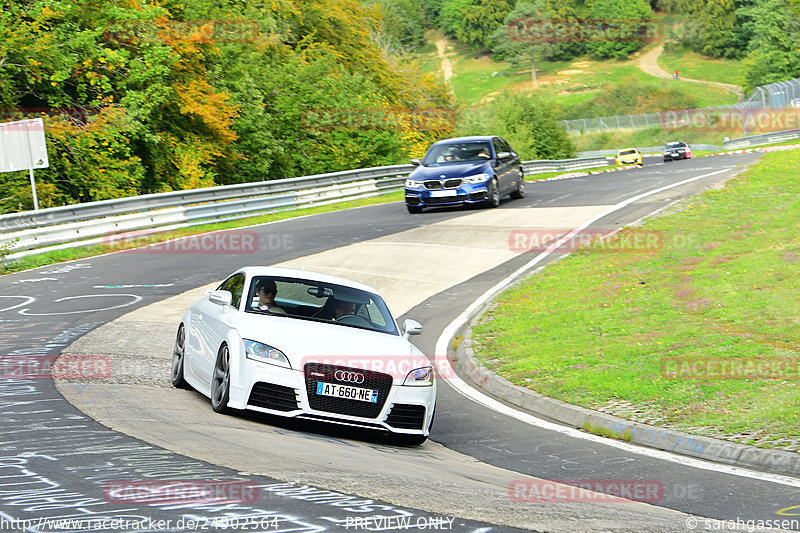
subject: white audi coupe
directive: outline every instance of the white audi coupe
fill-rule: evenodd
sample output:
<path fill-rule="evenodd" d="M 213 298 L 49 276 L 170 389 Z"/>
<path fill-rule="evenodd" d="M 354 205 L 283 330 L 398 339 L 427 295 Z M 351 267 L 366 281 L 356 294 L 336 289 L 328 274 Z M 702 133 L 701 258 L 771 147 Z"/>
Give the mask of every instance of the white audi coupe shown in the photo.
<path fill-rule="evenodd" d="M 173 356 L 171 377 L 173 385 L 182 389 L 190 386 L 210 398 L 213 411 L 250 410 L 278 415 L 387 431 L 395 443 L 422 444 L 428 437 L 434 417 L 436 386 L 432 364 L 407 338 L 422 333 L 422 325 L 407 319 L 400 330 L 383 299 L 371 287 L 341 278 L 308 271 L 273 267 L 245 267 L 232 274 L 214 290 L 191 306 L 179 323 Z"/>

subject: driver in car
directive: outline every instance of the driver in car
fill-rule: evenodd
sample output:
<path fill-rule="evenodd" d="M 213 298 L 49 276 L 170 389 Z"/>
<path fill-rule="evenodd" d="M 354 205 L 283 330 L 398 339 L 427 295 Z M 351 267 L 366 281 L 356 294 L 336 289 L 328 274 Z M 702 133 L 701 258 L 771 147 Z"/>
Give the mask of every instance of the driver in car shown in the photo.
<path fill-rule="evenodd" d="M 266 279 L 258 282 L 256 293 L 259 299 L 256 308 L 274 313 L 285 314 L 285 310 L 276 305 L 274 300 L 277 293 L 277 287 L 275 281 L 270 279 Z"/>
<path fill-rule="evenodd" d="M 356 304 L 354 302 L 350 302 L 341 300 L 336 300 L 334 307 L 334 315 L 333 320 L 337 320 L 342 317 L 348 315 L 354 315 L 355 313 Z"/>

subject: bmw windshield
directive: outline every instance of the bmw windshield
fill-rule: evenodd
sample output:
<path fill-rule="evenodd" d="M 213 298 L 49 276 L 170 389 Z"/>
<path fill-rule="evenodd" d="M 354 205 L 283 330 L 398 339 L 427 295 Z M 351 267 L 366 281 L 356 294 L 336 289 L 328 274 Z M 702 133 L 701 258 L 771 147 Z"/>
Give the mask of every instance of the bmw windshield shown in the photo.
<path fill-rule="evenodd" d="M 455 163 L 472 162 L 483 162 L 488 161 L 491 157 L 490 147 L 488 142 L 462 142 L 464 143 L 436 144 L 431 148 L 422 161 L 422 165 L 429 166 Z"/>

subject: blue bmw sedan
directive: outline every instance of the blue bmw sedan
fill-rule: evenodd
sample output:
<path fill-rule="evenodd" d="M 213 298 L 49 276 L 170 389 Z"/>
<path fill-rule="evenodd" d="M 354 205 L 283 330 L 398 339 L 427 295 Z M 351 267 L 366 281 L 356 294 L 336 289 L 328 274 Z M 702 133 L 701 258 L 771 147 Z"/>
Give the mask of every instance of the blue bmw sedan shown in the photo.
<path fill-rule="evenodd" d="M 519 156 L 502 138 L 495 136 L 473 136 L 447 139 L 434 143 L 427 151 L 422 160 L 411 160 L 416 167 L 409 175 L 405 183 L 405 202 L 409 213 L 420 213 L 424 207 L 459 206 L 470 204 L 481 204 L 497 208 L 502 197 L 507 194 L 516 199 L 524 197 L 524 174 Z"/>

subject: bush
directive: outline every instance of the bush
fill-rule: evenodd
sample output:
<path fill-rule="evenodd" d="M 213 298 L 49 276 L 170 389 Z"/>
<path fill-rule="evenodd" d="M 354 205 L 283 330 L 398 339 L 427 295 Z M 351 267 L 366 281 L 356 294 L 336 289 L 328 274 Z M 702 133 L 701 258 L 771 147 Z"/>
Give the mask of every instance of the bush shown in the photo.
<path fill-rule="evenodd" d="M 562 159 L 574 157 L 575 148 L 566 131 L 559 125 L 547 106 L 538 98 L 517 94 L 503 93 L 490 104 L 482 108 L 470 110 L 464 113 L 457 128 L 459 135 L 481 135 L 496 134 L 506 139 L 519 154 L 523 160 L 544 159 Z"/>

